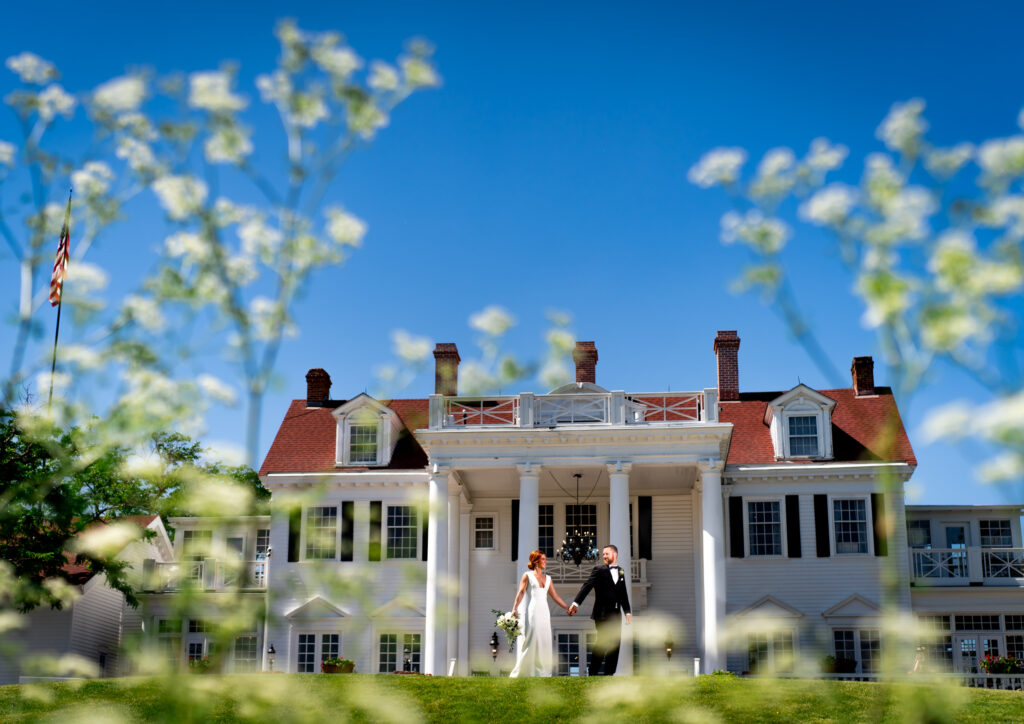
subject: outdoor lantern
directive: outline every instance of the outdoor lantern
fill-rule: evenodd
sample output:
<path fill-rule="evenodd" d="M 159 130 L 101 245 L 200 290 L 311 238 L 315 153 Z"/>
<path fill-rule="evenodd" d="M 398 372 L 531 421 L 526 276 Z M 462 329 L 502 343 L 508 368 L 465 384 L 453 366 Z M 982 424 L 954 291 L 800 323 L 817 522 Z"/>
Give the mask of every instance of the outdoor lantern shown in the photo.
<path fill-rule="evenodd" d="M 403 651 L 404 657 L 403 671 L 411 671 L 411 652 L 408 646 L 406 646 Z"/>
<path fill-rule="evenodd" d="M 671 638 L 667 638 L 665 642 L 665 651 L 667 659 L 671 659 L 674 643 Z"/>
<path fill-rule="evenodd" d="M 274 659 L 276 652 L 276 650 L 273 644 L 270 644 L 267 650 L 269 669 L 273 672 L 274 663 Z"/>
<path fill-rule="evenodd" d="M 499 648 L 500 643 L 498 638 L 497 631 L 493 632 L 489 642 L 491 650 L 493 660 L 497 661 L 496 660 L 498 654 Z"/>
<path fill-rule="evenodd" d="M 574 527 L 572 531 L 567 531 L 561 547 L 556 553 L 557 557 L 567 563 L 572 561 L 578 568 L 584 560 L 590 561 L 597 559 L 599 552 L 595 545 L 595 534 L 591 531 L 586 529 L 582 530 Z M 573 476 L 576 482 L 575 503 L 574 510 L 579 511 L 581 507 L 579 490 L 582 474 L 576 472 Z M 564 488 L 555 480 L 556 484 L 565 492 Z"/>

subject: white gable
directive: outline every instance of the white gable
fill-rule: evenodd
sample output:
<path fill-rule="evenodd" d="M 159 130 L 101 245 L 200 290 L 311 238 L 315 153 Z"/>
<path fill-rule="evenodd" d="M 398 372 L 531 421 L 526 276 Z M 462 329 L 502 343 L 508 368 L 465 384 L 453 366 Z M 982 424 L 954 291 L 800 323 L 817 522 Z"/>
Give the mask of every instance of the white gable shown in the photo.
<path fill-rule="evenodd" d="M 425 611 L 404 598 L 399 597 L 391 600 L 375 610 L 370 614 L 372 618 L 425 618 L 426 614 Z"/>
<path fill-rule="evenodd" d="M 362 393 L 332 411 L 332 414 L 336 420 L 336 465 L 340 466 L 354 464 L 359 465 L 368 463 L 352 463 L 349 458 L 350 437 L 349 428 L 352 423 L 362 424 L 373 423 L 377 424 L 377 435 L 376 442 L 378 447 L 377 460 L 370 467 L 384 466 L 389 463 L 403 426 L 401 420 L 395 411 L 365 393 Z"/>
<path fill-rule="evenodd" d="M 764 420 L 769 426 L 776 459 L 780 460 L 798 457 L 810 457 L 814 459 L 829 459 L 833 458 L 831 427 L 831 412 L 837 402 L 803 384 L 799 384 L 792 389 L 769 402 L 766 407 Z M 815 421 L 817 454 L 808 456 L 795 454 L 790 450 L 789 421 L 790 417 L 813 417 Z"/>
<path fill-rule="evenodd" d="M 290 619 L 311 619 L 342 618 L 348 615 L 343 610 L 327 601 L 318 595 L 308 601 L 287 612 L 285 616 Z"/>
<path fill-rule="evenodd" d="M 881 615 L 881 611 L 880 607 L 871 601 L 858 594 L 853 594 L 833 606 L 822 613 L 822 616 L 828 618 L 855 618 L 876 617 Z"/>
<path fill-rule="evenodd" d="M 803 616 L 803 613 L 771 595 L 766 595 L 756 602 L 738 612 L 736 615 L 740 617 L 783 618 L 798 618 Z"/>

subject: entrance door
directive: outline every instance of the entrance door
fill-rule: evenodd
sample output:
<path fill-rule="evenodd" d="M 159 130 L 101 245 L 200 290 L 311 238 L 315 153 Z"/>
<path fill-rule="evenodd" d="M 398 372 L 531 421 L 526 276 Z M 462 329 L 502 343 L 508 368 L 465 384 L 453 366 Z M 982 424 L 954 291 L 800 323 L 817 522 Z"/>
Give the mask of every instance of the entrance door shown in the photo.
<path fill-rule="evenodd" d="M 968 636 L 956 637 L 955 644 L 957 656 L 956 663 L 956 670 L 965 673 L 976 673 L 979 671 L 978 658 L 978 637 L 973 636 Z"/>

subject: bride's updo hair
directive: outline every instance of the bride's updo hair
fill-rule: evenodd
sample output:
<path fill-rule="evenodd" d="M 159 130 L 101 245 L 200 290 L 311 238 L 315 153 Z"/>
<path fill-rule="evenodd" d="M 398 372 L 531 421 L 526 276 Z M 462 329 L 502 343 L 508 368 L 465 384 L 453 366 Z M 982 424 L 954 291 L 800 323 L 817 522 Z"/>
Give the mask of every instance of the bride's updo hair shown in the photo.
<path fill-rule="evenodd" d="M 535 550 L 530 553 L 529 557 L 528 568 L 530 570 L 534 570 L 538 564 L 542 555 L 545 555 L 539 550 Z"/>

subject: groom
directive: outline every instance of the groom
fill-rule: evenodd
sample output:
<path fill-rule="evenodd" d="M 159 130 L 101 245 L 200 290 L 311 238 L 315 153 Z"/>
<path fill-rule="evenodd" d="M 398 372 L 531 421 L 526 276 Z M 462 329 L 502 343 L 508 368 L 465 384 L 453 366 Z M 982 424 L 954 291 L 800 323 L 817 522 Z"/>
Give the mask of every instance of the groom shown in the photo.
<path fill-rule="evenodd" d="M 604 663 L 603 675 L 614 675 L 617 666 L 621 636 L 621 611 L 625 613 L 626 624 L 631 624 L 631 612 L 625 580 L 625 571 L 617 565 L 617 548 L 613 545 L 607 545 L 601 550 L 605 565 L 595 566 L 588 579 L 581 588 L 567 611 L 568 615 L 573 616 L 592 588 L 595 593 L 595 600 L 591 617 L 596 624 L 596 639 L 588 675 L 596 676 Z"/>

